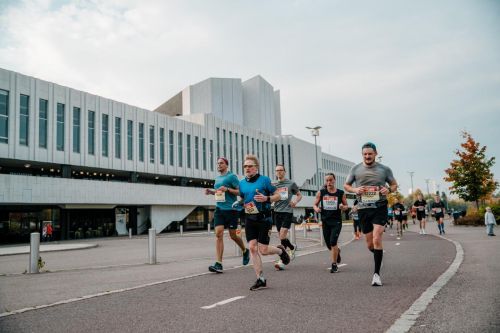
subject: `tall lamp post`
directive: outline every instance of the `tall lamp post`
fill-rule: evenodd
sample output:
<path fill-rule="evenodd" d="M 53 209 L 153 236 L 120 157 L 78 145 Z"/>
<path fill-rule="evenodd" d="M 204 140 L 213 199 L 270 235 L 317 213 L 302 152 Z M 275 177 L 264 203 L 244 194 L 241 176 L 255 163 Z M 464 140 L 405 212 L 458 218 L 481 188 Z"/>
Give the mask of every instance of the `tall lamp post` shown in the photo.
<path fill-rule="evenodd" d="M 317 126 L 312 128 L 310 127 L 305 127 L 310 130 L 312 135 L 314 136 L 315 148 L 316 168 L 316 176 L 317 190 L 319 191 L 320 186 L 319 183 L 319 167 L 318 163 L 317 144 L 317 136 L 319 136 L 319 129 L 321 129 L 321 126 Z"/>
<path fill-rule="evenodd" d="M 410 174 L 411 180 L 411 193 L 413 196 L 414 192 L 413 179 L 414 171 L 408 171 L 409 176 Z"/>
<path fill-rule="evenodd" d="M 427 194 L 430 195 L 429 189 L 429 185 L 430 179 L 425 179 L 426 184 L 427 188 Z"/>

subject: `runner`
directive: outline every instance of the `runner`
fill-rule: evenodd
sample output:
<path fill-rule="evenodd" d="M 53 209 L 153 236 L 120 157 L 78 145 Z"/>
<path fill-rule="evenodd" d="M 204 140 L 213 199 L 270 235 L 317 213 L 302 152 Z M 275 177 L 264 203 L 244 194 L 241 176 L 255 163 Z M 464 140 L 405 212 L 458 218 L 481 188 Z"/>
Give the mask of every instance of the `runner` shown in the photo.
<path fill-rule="evenodd" d="M 417 200 L 414 202 L 413 207 L 416 209 L 417 213 L 417 219 L 419 222 L 420 232 L 418 232 L 422 235 L 426 234 L 425 228 L 426 224 L 426 208 L 427 202 L 423 198 L 423 196 L 420 192 L 417 196 Z"/>
<path fill-rule="evenodd" d="M 321 213 L 321 219 L 323 226 L 323 235 L 326 245 L 331 252 L 331 256 L 332 262 L 330 272 L 334 273 L 338 272 L 338 266 L 337 264 L 341 262 L 340 250 L 337 244 L 342 227 L 341 209 L 343 211 L 348 210 L 347 200 L 344 191 L 336 188 L 335 183 L 335 176 L 332 172 L 325 175 L 325 185 L 321 190 L 317 192 L 313 208 L 316 213 Z"/>
<path fill-rule="evenodd" d="M 403 205 L 404 209 L 403 208 L 402 215 L 403 219 L 402 224 L 403 230 L 407 230 L 408 228 L 408 215 L 409 213 L 405 205 Z"/>
<path fill-rule="evenodd" d="M 445 207 L 443 203 L 440 199 L 439 195 L 435 195 L 434 197 L 434 201 L 431 205 L 431 208 L 434 213 L 434 216 L 438 225 L 438 227 L 440 235 L 445 234 L 444 225 L 444 215 Z"/>
<path fill-rule="evenodd" d="M 238 222 L 239 212 L 231 207 L 236 200 L 239 193 L 239 181 L 236 175 L 228 170 L 228 160 L 221 156 L 217 161 L 217 170 L 221 174 L 215 178 L 214 189 L 205 189 L 205 195 L 214 195 L 216 203 L 216 209 L 214 215 L 214 228 L 216 239 L 216 261 L 213 265 L 209 266 L 209 271 L 219 273 L 223 273 L 223 267 L 222 263 L 224 247 L 223 236 L 225 228 L 229 229 L 229 236 L 240 248 L 243 254 L 243 265 L 249 264 L 250 254 L 243 241 L 236 233 Z"/>
<path fill-rule="evenodd" d="M 393 225 L 394 215 L 394 213 L 392 207 L 388 207 L 387 215 L 387 219 L 388 223 L 387 222 L 386 226 L 389 225 L 392 230 Z"/>
<path fill-rule="evenodd" d="M 414 224 L 416 224 L 415 220 L 416 218 L 416 209 L 415 207 L 411 207 L 411 215 L 413 223 Z"/>
<path fill-rule="evenodd" d="M 397 235 L 402 238 L 403 230 L 403 212 L 406 208 L 400 203 L 399 198 L 398 199 L 396 196 L 394 205 L 392 207 L 394 214 L 395 219 L 397 222 Z"/>
<path fill-rule="evenodd" d="M 269 177 L 258 174 L 259 166 L 259 162 L 256 156 L 252 155 L 246 155 L 244 162 L 244 168 L 245 178 L 240 181 L 239 194 L 243 201 L 245 212 L 245 227 L 246 237 L 252 258 L 253 266 L 257 279 L 255 283 L 249 289 L 254 290 L 262 289 L 267 287 L 267 282 L 263 274 L 261 255 L 268 255 L 275 254 L 279 256 L 285 266 L 290 262 L 290 258 L 283 245 L 278 245 L 277 247 L 269 246 L 272 223 L 270 213 L 270 203 L 275 202 L 280 200 L 280 195 L 272 185 Z M 232 205 L 237 206 L 237 202 Z"/>
<path fill-rule="evenodd" d="M 359 201 L 358 208 L 361 225 L 366 241 L 368 249 L 374 254 L 374 274 L 372 280 L 372 286 L 382 286 L 380 275 L 380 269 L 383 257 L 383 248 L 382 237 L 387 219 L 387 201 L 386 194 L 397 190 L 397 183 L 390 168 L 375 161 L 377 154 L 376 146 L 372 143 L 366 143 L 362 147 L 363 162 L 356 165 L 351 169 L 344 187 L 347 192 L 356 193 Z M 355 182 L 356 187 L 352 187 Z M 389 187 L 385 186 L 389 183 Z"/>
<path fill-rule="evenodd" d="M 276 185 L 277 191 L 280 196 L 280 200 L 274 203 L 274 214 L 276 225 L 281 243 L 286 250 L 287 246 L 290 250 L 290 257 L 293 259 L 295 255 L 296 246 L 292 245 L 289 239 L 287 238 L 288 232 L 293 222 L 293 209 L 302 198 L 302 196 L 296 183 L 291 180 L 285 178 L 286 173 L 285 168 L 282 164 L 277 164 L 275 170 L 278 181 Z M 279 259 L 275 264 L 275 268 L 278 270 L 284 270 L 284 263 Z M 295 200 L 291 200 L 294 194 L 296 196 Z"/>
<path fill-rule="evenodd" d="M 353 221 L 354 234 L 355 240 L 359 240 L 361 237 L 361 229 L 358 212 L 358 208 L 357 206 L 358 202 L 359 201 L 355 200 L 353 206 L 351 210 L 351 214 Z"/>

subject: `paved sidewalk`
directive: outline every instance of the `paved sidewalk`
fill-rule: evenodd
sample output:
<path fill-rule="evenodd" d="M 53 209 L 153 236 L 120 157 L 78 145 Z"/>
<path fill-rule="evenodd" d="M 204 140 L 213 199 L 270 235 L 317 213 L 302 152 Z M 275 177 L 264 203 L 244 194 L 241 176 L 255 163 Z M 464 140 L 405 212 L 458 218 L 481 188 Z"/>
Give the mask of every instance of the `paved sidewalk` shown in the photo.
<path fill-rule="evenodd" d="M 47 252 L 62 251 L 77 250 L 93 248 L 98 246 L 98 244 L 86 243 L 55 243 L 51 244 L 40 244 L 40 253 Z M 0 247 L 0 256 L 14 255 L 19 254 L 23 254 L 30 253 L 30 245 L 17 245 L 15 246 L 4 246 Z"/>

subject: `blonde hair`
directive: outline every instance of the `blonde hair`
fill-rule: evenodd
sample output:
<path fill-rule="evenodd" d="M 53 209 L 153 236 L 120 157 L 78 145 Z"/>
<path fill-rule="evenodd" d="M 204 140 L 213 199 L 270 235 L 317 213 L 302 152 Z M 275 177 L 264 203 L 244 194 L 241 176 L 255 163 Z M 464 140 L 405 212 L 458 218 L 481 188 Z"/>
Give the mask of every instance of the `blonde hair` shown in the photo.
<path fill-rule="evenodd" d="M 259 161 L 257 157 L 257 156 L 250 154 L 249 154 L 245 156 L 244 160 L 252 160 L 258 169 L 260 166 Z"/>

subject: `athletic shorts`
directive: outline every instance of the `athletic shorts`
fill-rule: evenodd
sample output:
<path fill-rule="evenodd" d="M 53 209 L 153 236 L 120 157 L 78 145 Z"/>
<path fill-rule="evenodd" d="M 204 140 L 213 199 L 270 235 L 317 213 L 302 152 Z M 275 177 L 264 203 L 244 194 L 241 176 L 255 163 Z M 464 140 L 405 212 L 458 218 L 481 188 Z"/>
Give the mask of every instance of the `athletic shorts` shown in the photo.
<path fill-rule="evenodd" d="M 360 219 L 362 233 L 366 234 L 372 232 L 374 228 L 373 226 L 374 224 L 382 226 L 386 225 L 387 211 L 387 206 L 383 206 L 375 208 L 359 209 L 358 215 Z"/>
<path fill-rule="evenodd" d="M 401 215 L 395 215 L 395 220 L 399 222 L 402 222 L 403 220 L 403 216 Z"/>
<path fill-rule="evenodd" d="M 238 223 L 239 212 L 235 210 L 222 210 L 218 208 L 216 208 L 214 215 L 214 227 L 220 226 L 221 224 L 225 228 L 233 229 L 237 229 Z"/>
<path fill-rule="evenodd" d="M 417 213 L 417 219 L 420 221 L 424 219 L 425 219 L 425 212 L 421 212 L 423 213 Z"/>
<path fill-rule="evenodd" d="M 290 229 L 293 218 L 293 213 L 283 212 L 275 212 L 274 214 L 276 226 L 278 233 L 282 227 L 285 228 Z"/>
<path fill-rule="evenodd" d="M 442 218 L 444 219 L 444 214 L 442 213 L 436 213 L 438 214 L 434 214 L 436 215 L 434 216 L 436 220 L 440 220 L 438 219 Z"/>
<path fill-rule="evenodd" d="M 342 222 L 340 221 L 335 221 L 330 220 L 326 224 L 324 220 L 323 222 L 323 235 L 327 248 L 330 249 L 335 246 L 337 245 L 339 236 L 342 228 Z"/>
<path fill-rule="evenodd" d="M 247 214 L 245 220 L 245 231 L 247 242 L 249 242 L 252 240 L 257 240 L 261 244 L 265 245 L 269 245 L 270 241 L 270 237 L 272 226 L 272 221 L 271 217 L 264 217 L 259 219 L 255 219 L 255 217 Z"/>

